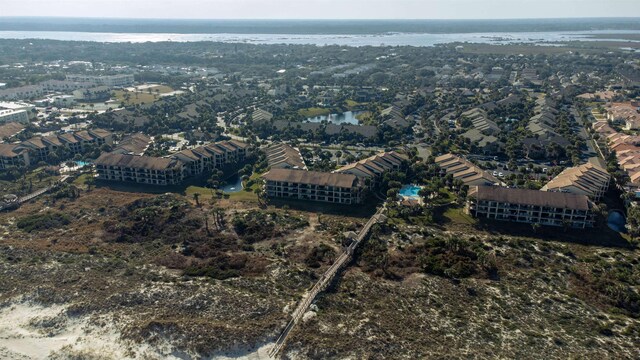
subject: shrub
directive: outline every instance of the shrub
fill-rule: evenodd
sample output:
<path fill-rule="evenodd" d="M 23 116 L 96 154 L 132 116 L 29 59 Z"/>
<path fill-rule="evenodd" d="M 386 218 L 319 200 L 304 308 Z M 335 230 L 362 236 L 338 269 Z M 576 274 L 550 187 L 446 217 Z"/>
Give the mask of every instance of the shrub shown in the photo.
<path fill-rule="evenodd" d="M 22 218 L 18 220 L 16 224 L 18 228 L 24 231 L 29 232 L 57 228 L 61 227 L 70 223 L 68 215 L 56 212 L 49 211 L 44 213 L 27 216 Z"/>

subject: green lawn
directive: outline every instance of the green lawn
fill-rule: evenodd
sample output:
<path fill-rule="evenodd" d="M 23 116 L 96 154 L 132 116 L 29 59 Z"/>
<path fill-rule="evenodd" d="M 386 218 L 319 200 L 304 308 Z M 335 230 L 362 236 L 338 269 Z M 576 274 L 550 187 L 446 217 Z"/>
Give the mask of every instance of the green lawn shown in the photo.
<path fill-rule="evenodd" d="M 445 218 L 449 219 L 452 223 L 457 224 L 462 224 L 473 225 L 477 224 L 477 220 L 469 215 L 465 213 L 463 208 L 448 208 L 443 214 Z"/>
<path fill-rule="evenodd" d="M 238 201 L 257 202 L 258 198 L 256 194 L 252 191 L 243 191 L 245 190 L 229 194 L 229 199 L 232 200 Z"/>
<path fill-rule="evenodd" d="M 159 97 L 155 92 L 151 94 L 145 92 L 139 93 L 129 92 L 122 90 L 114 91 L 115 95 L 115 99 L 118 103 L 123 102 L 128 106 L 132 105 L 143 104 L 149 104 L 155 102 Z M 125 94 L 130 94 L 130 97 L 128 101 L 125 101 Z"/>
<path fill-rule="evenodd" d="M 212 197 L 212 189 L 204 187 L 196 186 L 191 185 L 193 186 L 188 186 L 185 190 L 185 195 L 189 198 L 193 198 L 193 194 L 195 193 L 199 193 L 200 195 L 200 199 L 211 199 Z"/>
<path fill-rule="evenodd" d="M 313 117 L 330 114 L 330 110 L 325 108 L 321 108 L 313 107 L 312 108 L 302 109 L 298 110 L 298 114 L 304 117 Z"/>
<path fill-rule="evenodd" d="M 92 175 L 88 174 L 82 174 L 76 178 L 73 182 L 74 185 L 79 186 L 85 186 L 85 181 Z"/>
<path fill-rule="evenodd" d="M 366 103 L 358 102 L 354 100 L 350 99 L 347 99 L 345 102 L 347 107 L 350 109 L 351 109 L 362 106 L 368 104 Z"/>
<path fill-rule="evenodd" d="M 197 186 L 188 186 L 185 190 L 185 196 L 192 199 L 194 193 L 200 193 L 200 200 L 207 199 L 211 199 L 215 193 L 209 188 Z M 244 190 L 228 194 L 230 200 L 239 201 L 253 201 L 257 202 L 258 198 L 256 194 L 252 191 L 247 191 Z"/>

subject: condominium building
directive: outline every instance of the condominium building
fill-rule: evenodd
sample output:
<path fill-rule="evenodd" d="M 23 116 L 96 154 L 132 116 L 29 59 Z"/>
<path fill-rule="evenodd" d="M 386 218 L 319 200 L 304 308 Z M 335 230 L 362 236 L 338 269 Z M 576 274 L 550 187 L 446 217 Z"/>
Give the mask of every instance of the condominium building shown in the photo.
<path fill-rule="evenodd" d="M 594 201 L 599 201 L 609 187 L 610 177 L 606 169 L 598 164 L 589 162 L 576 167 L 567 168 L 557 176 L 547 183 L 541 190 L 546 191 L 562 192 L 583 195 L 587 196 Z"/>
<path fill-rule="evenodd" d="M 98 179 L 105 180 L 128 182 L 156 185 L 174 185 L 180 183 L 183 179 L 183 163 L 176 159 L 109 153 L 103 153 L 95 162 Z"/>
<path fill-rule="evenodd" d="M 10 139 L 23 131 L 24 131 L 25 127 L 24 125 L 16 122 L 11 122 L 0 125 L 0 142 L 4 142 L 6 138 L 7 139 Z"/>
<path fill-rule="evenodd" d="M 265 110 L 258 108 L 252 114 L 252 121 L 255 123 L 265 122 L 269 122 L 273 118 L 273 114 Z"/>
<path fill-rule="evenodd" d="M 378 154 L 351 164 L 342 167 L 335 171 L 336 173 L 351 174 L 361 178 L 369 179 L 373 181 L 383 176 L 385 172 L 399 170 L 403 162 L 407 160 L 406 156 L 400 154 L 394 151 L 391 151 Z"/>
<path fill-rule="evenodd" d="M 28 167 L 30 164 L 30 159 L 28 150 L 22 146 L 17 144 L 0 144 L 0 169 L 4 170 L 11 167 Z"/>
<path fill-rule="evenodd" d="M 269 168 L 274 169 L 278 168 L 291 169 L 308 169 L 298 149 L 283 143 L 275 143 L 266 148 L 265 151 L 267 158 Z"/>
<path fill-rule="evenodd" d="M 117 75 L 107 75 L 103 76 L 85 75 L 67 75 L 66 78 L 69 81 L 74 82 L 83 83 L 94 86 L 107 86 L 111 88 L 116 87 L 122 87 L 129 86 L 133 84 L 135 80 L 134 75 L 130 74 L 119 74 Z"/>
<path fill-rule="evenodd" d="M 350 174 L 330 173 L 292 169 L 272 169 L 262 176 L 265 182 L 265 189 L 267 196 L 277 198 L 295 199 L 334 203 L 341 204 L 356 204 L 361 202 L 360 196 L 363 184 L 361 180 L 354 175 Z"/>
<path fill-rule="evenodd" d="M 485 110 L 479 108 L 475 108 L 461 114 L 462 118 L 467 119 L 471 122 L 473 127 L 478 130 L 484 134 L 489 135 L 494 135 L 500 133 L 500 129 L 498 125 L 493 121 L 489 119 L 488 115 Z"/>
<path fill-rule="evenodd" d="M 208 144 L 197 148 L 184 150 L 171 155 L 171 157 L 181 161 L 184 165 L 185 169 L 185 176 L 195 176 L 212 170 L 215 168 L 221 168 L 227 164 L 238 163 L 244 161 L 247 155 L 248 148 L 248 144 L 234 140 L 229 140 Z"/>
<path fill-rule="evenodd" d="M 624 130 L 629 130 L 636 129 L 640 128 L 640 113 L 639 108 L 637 103 L 633 102 L 625 102 L 623 103 L 614 103 L 608 104 L 605 108 L 606 115 L 608 120 L 615 122 L 620 122 L 624 123 Z"/>
<path fill-rule="evenodd" d="M 452 175 L 454 179 L 459 179 L 466 185 L 470 186 L 483 185 L 494 185 L 500 183 L 500 180 L 468 161 L 458 156 L 451 154 L 446 154 L 435 158 L 435 162 L 444 173 Z"/>
<path fill-rule="evenodd" d="M 6 109 L 4 110 L 0 110 L 0 123 L 16 122 L 23 123 L 29 123 L 29 115 L 27 111 L 23 110 L 12 110 Z"/>
<path fill-rule="evenodd" d="M 81 101 L 87 102 L 96 101 L 102 101 L 109 100 L 111 96 L 111 87 L 107 86 L 96 86 L 98 87 L 86 88 L 73 91 L 73 95 L 76 100 Z"/>
<path fill-rule="evenodd" d="M 51 153 L 55 153 L 59 148 L 63 147 L 70 151 L 72 154 L 81 153 L 89 146 L 100 147 L 105 144 L 109 145 L 113 145 L 113 136 L 111 132 L 101 129 L 92 129 L 90 130 L 83 130 L 77 132 L 35 137 L 31 138 L 22 142 L 21 145 L 31 150 L 34 154 L 34 158 L 38 160 L 46 161 Z"/>
<path fill-rule="evenodd" d="M 179 183 L 188 177 L 199 175 L 217 168 L 243 161 L 248 153 L 248 144 L 233 140 L 229 140 L 205 145 L 197 148 L 184 150 L 162 158 L 128 154 L 122 151 L 116 151 L 101 155 L 95 162 L 99 180 L 104 180 L 133 182 L 156 185 L 173 185 Z"/>
<path fill-rule="evenodd" d="M 565 193 L 556 193 L 533 190 L 508 188 L 493 186 L 475 186 L 470 189 L 467 204 L 468 213 L 478 218 L 525 223 L 536 223 L 541 225 L 560 226 L 569 226 L 575 228 L 583 228 L 592 227 L 594 223 L 594 217 L 592 212 L 593 204 L 586 195 L 580 195 Z"/>
<path fill-rule="evenodd" d="M 135 155 L 143 155 L 153 141 L 149 136 L 141 133 L 136 133 L 128 136 L 119 141 L 116 148 L 112 151 L 117 153 Z"/>

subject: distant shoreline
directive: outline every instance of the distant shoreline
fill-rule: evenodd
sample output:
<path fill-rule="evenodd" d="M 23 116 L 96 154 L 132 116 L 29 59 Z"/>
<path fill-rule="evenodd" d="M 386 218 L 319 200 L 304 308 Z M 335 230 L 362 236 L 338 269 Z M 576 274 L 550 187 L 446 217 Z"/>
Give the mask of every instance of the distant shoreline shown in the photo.
<path fill-rule="evenodd" d="M 414 33 L 447 34 L 504 32 L 516 33 L 523 32 L 561 32 L 600 30 L 640 30 L 640 18 L 579 18 L 557 19 L 507 19 L 485 20 L 206 20 L 81 18 L 35 17 L 0 17 L 0 31 L 47 31 L 70 32 L 111 33 L 163 33 L 186 34 L 290 34 L 313 35 L 376 35 L 392 33 Z"/>
<path fill-rule="evenodd" d="M 503 45 L 514 44 L 524 44 L 539 45 L 589 41 L 614 41 L 632 45 L 640 42 L 640 30 L 616 30 L 555 32 L 495 32 L 440 34 L 436 33 L 402 33 L 398 32 L 382 34 L 301 34 L 296 33 L 284 34 L 254 33 L 244 34 L 222 33 L 146 33 L 134 32 L 130 33 L 51 31 L 0 31 L 0 40 L 38 40 L 113 43 L 156 43 L 167 42 L 186 43 L 190 42 L 237 43 L 260 45 L 309 45 L 322 46 L 333 45 L 354 47 L 367 46 L 405 46 L 426 47 L 456 43 Z"/>

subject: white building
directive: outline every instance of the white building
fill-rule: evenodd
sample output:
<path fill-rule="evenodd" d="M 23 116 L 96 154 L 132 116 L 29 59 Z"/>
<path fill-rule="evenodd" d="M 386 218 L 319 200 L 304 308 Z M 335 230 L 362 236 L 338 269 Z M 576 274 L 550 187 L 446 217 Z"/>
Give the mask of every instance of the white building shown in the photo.
<path fill-rule="evenodd" d="M 29 115 L 27 111 L 23 110 L 8 110 L 0 110 L 0 123 L 18 122 L 19 123 L 29 123 Z"/>
<path fill-rule="evenodd" d="M 83 83 L 90 86 L 107 86 L 112 88 L 115 87 L 124 87 L 128 86 L 133 85 L 134 81 L 134 75 L 130 74 L 120 74 L 116 75 L 99 76 L 89 75 L 67 75 L 66 78 L 67 80 L 75 82 Z"/>

